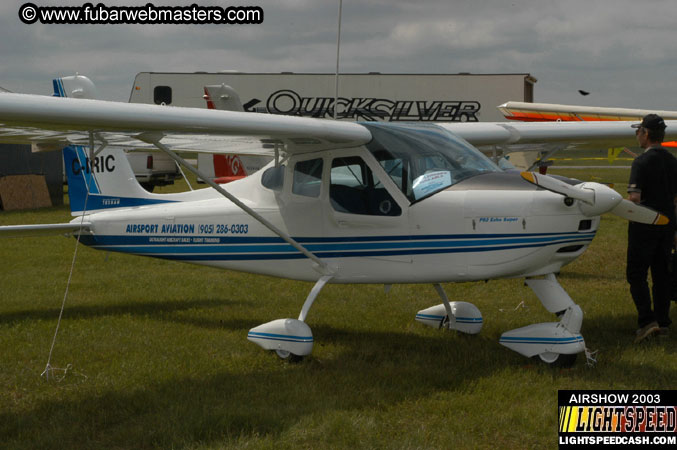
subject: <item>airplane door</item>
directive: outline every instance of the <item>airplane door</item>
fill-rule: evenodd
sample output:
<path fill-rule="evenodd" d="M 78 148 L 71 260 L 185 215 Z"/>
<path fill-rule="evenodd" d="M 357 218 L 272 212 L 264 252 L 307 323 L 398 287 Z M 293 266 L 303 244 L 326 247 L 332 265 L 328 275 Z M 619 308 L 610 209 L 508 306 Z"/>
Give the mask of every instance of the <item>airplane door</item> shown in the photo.
<path fill-rule="evenodd" d="M 389 228 L 397 229 L 404 225 L 406 226 L 402 208 L 388 191 L 379 178 L 360 155 L 338 156 L 331 158 L 327 180 L 329 187 L 328 215 L 335 230 L 348 229 L 377 229 L 382 235 Z"/>
<path fill-rule="evenodd" d="M 408 217 L 406 208 L 399 204 L 382 181 L 382 177 L 387 177 L 375 162 L 371 167 L 367 155 L 356 154 L 353 148 L 352 153 L 342 152 L 331 152 L 330 157 L 326 160 L 325 181 L 328 197 L 324 204 L 325 214 L 325 230 L 328 236 L 336 238 L 333 248 L 338 257 L 362 256 L 361 261 L 353 260 L 353 264 L 370 264 L 369 270 L 361 269 L 362 273 L 373 273 L 375 260 L 384 271 L 397 270 L 403 263 L 410 264 L 412 260 L 405 250 L 408 231 Z M 395 263 L 396 268 L 384 263 Z M 354 267 L 356 273 L 360 270 Z"/>

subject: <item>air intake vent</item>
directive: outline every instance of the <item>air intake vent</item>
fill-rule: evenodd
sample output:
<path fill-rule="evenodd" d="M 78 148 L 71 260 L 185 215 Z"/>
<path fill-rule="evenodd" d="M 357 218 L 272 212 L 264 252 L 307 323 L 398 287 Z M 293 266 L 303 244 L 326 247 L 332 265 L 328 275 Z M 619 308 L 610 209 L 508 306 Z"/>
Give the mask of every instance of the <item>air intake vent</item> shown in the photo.
<path fill-rule="evenodd" d="M 583 245 L 571 245 L 573 246 L 569 246 L 561 248 L 556 252 L 558 253 L 573 253 L 578 251 L 583 248 Z"/>
<path fill-rule="evenodd" d="M 578 231 L 583 231 L 590 230 L 592 227 L 592 220 L 588 219 L 586 220 L 581 220 L 579 223 Z"/>

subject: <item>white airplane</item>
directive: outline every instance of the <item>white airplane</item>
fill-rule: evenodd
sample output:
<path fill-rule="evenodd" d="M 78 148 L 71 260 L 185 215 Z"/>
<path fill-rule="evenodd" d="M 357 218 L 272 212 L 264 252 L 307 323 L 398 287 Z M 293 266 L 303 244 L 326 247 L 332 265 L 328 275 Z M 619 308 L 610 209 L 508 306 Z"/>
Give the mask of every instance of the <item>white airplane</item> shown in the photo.
<path fill-rule="evenodd" d="M 63 148 L 69 180 L 70 206 L 75 217 L 69 224 L 0 226 L 0 235 L 73 233 L 84 244 L 100 250 L 122 252 L 314 282 L 297 318 L 277 319 L 249 330 L 248 339 L 284 358 L 298 359 L 311 353 L 314 339 L 306 320 L 312 304 L 326 283 L 433 283 L 443 304 L 418 312 L 415 319 L 427 325 L 469 333 L 479 333 L 484 318 L 472 303 L 449 300 L 440 283 L 523 277 L 549 312 L 559 315 L 559 321 L 530 325 L 503 333 L 500 343 L 528 357 L 539 356 L 544 362 L 569 362 L 586 347 L 580 331 L 583 313 L 559 284 L 554 274 L 585 251 L 597 232 L 601 214 L 609 212 L 644 223 L 665 223 L 665 217 L 628 201 L 605 185 L 502 170 L 471 145 L 521 150 L 550 145 L 568 146 L 631 145 L 635 135 L 628 123 L 465 123 L 438 125 L 382 123 L 354 123 L 260 114 L 0 93 L 0 142 L 28 143 L 45 150 Z M 209 180 L 176 154 L 176 150 L 269 154 L 275 159 L 254 175 L 222 186 L 209 181 L 211 188 L 176 194 L 151 194 L 140 188 L 119 148 L 160 148 L 199 177 Z M 677 137 L 677 122 L 668 122 L 667 135 Z"/>

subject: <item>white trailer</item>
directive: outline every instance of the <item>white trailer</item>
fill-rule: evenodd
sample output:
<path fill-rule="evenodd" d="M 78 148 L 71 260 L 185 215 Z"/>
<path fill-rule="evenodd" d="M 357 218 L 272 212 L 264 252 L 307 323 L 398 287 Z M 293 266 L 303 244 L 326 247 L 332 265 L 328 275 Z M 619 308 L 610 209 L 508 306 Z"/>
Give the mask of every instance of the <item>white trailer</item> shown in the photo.
<path fill-rule="evenodd" d="M 164 104 L 175 106 L 200 108 L 217 107 L 215 99 L 210 105 L 206 100 L 206 86 L 229 86 L 238 95 L 244 111 L 324 118 L 334 118 L 334 104 L 338 120 L 364 121 L 412 121 L 447 122 L 506 121 L 496 106 L 511 100 L 533 101 L 533 87 L 537 80 L 529 74 L 385 74 L 379 73 L 341 74 L 338 79 L 338 98 L 336 94 L 336 75 L 315 73 L 249 73 L 226 71 L 215 73 L 198 72 L 192 73 L 142 72 L 136 75 L 130 97 L 130 103 Z M 268 162 L 268 158 L 246 157 L 235 155 L 213 155 L 199 154 L 198 165 L 201 171 L 219 182 L 226 182 L 253 173 Z"/>
<path fill-rule="evenodd" d="M 396 74 L 367 73 L 363 74 L 340 74 L 338 85 L 337 118 L 343 120 L 374 121 L 506 121 L 496 107 L 510 100 L 533 101 L 533 87 L 537 80 L 529 74 Z M 233 88 L 239 95 L 245 111 L 330 118 L 334 116 L 336 74 L 290 73 L 246 73 L 240 72 L 190 73 L 142 72 L 136 76 L 129 101 L 133 103 L 150 103 L 189 107 L 206 108 L 203 86 L 224 84 Z"/>

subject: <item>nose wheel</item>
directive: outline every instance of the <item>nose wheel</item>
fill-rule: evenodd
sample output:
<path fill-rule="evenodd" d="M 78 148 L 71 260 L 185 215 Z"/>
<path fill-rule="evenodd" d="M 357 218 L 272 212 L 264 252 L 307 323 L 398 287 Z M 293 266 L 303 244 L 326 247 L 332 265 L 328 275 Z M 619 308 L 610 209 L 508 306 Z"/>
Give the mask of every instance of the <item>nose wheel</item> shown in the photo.
<path fill-rule="evenodd" d="M 275 352 L 280 359 L 285 360 L 291 363 L 297 363 L 301 362 L 304 358 L 304 356 L 294 354 L 289 351 L 278 349 L 279 350 L 275 350 Z"/>
<path fill-rule="evenodd" d="M 551 365 L 562 367 L 570 367 L 574 362 L 578 353 L 585 351 L 585 342 L 580 332 L 583 316 L 580 306 L 576 305 L 566 292 L 559 284 L 553 274 L 549 274 L 541 278 L 528 278 L 526 283 L 534 292 L 546 309 L 559 317 L 560 322 L 540 323 L 531 325 L 503 333 L 499 342 L 503 345 L 529 358 L 537 356 L 544 362 Z"/>

